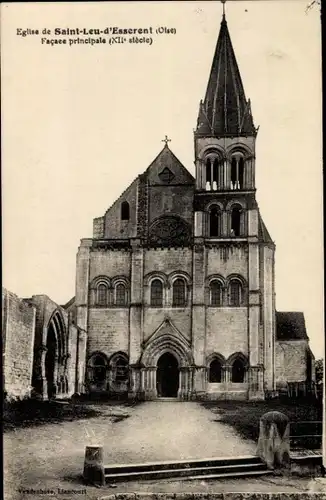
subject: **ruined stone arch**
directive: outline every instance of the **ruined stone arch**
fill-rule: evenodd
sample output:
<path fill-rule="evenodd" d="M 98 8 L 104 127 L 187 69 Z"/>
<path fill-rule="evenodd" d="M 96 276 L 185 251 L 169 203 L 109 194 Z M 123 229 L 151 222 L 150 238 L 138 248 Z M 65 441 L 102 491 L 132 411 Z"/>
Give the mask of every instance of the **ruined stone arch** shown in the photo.
<path fill-rule="evenodd" d="M 63 394 L 67 393 L 68 389 L 67 364 L 67 353 L 68 355 L 67 337 L 65 323 L 59 308 L 52 313 L 45 331 L 43 341 L 45 356 L 41 358 L 41 371 L 43 375 L 44 381 L 42 389 L 43 397 L 50 399 Z"/>

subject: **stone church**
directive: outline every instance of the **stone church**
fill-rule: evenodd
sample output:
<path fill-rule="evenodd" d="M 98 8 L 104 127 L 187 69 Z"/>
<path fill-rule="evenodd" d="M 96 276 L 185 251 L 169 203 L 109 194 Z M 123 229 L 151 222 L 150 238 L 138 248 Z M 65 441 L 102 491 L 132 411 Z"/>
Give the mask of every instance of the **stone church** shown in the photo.
<path fill-rule="evenodd" d="M 149 400 L 161 397 L 185 400 L 204 399 L 225 399 L 260 400 L 275 393 L 278 381 L 291 382 L 291 367 L 301 372 L 295 374 L 293 382 L 311 382 L 314 376 L 313 361 L 302 313 L 277 313 L 275 309 L 275 245 L 265 225 L 256 200 L 255 168 L 256 162 L 255 147 L 257 132 L 251 112 L 250 101 L 246 97 L 224 14 L 222 21 L 204 98 L 200 103 L 194 138 L 195 178 L 171 151 L 167 136 L 163 148 L 144 172 L 140 174 L 103 215 L 93 220 L 93 238 L 82 239 L 77 255 L 76 295 L 69 303 L 56 309 L 48 298 L 24 299 L 32 307 L 36 307 L 35 326 L 39 317 L 40 331 L 34 353 L 32 387 L 44 398 L 81 392 L 103 394 Z M 50 303 L 48 321 L 52 321 L 51 334 L 39 311 L 41 301 L 45 312 Z"/>

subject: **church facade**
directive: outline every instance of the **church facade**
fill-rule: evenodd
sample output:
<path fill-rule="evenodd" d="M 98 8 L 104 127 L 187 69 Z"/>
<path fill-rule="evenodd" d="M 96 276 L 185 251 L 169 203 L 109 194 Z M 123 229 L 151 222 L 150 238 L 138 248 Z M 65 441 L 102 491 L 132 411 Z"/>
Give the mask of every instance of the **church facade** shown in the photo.
<path fill-rule="evenodd" d="M 246 99 L 227 24 L 223 16 L 205 97 L 201 102 L 194 138 L 196 175 L 195 179 L 170 150 L 168 142 L 151 164 L 125 191 L 103 216 L 94 220 L 93 238 L 83 239 L 78 251 L 75 306 L 77 326 L 87 333 L 87 359 L 85 369 L 87 391 L 128 392 L 129 396 L 152 400 L 158 397 L 177 397 L 181 399 L 264 399 L 266 392 L 275 392 L 275 333 L 274 244 L 263 222 L 256 199 L 255 170 L 255 145 L 257 133 L 250 110 L 250 101 Z"/>
<path fill-rule="evenodd" d="M 275 311 L 275 245 L 264 224 L 256 199 L 255 171 L 256 167 L 255 145 L 257 133 L 234 53 L 226 21 L 223 15 L 205 96 L 200 103 L 194 142 L 195 178 L 171 151 L 167 136 L 163 148 L 145 171 L 133 181 L 103 216 L 94 219 L 92 238 L 82 239 L 77 253 L 75 297 L 62 307 L 45 295 L 22 299 L 3 289 L 3 385 L 7 398 L 37 397 L 42 399 L 67 398 L 76 393 L 99 396 L 151 400 L 158 398 L 177 398 L 181 400 L 261 400 L 283 390 L 288 394 L 306 394 L 314 380 L 314 358 L 310 349 L 303 313 Z"/>

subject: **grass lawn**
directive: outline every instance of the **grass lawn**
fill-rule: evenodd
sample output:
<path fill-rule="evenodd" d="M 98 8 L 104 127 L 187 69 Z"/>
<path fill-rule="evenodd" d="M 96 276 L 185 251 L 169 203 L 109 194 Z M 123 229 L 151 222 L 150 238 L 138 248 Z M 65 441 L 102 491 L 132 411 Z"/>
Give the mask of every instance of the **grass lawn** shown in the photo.
<path fill-rule="evenodd" d="M 321 437 L 306 437 L 322 433 L 322 404 L 315 401 L 274 401 L 248 402 L 237 402 L 233 401 L 227 402 L 220 401 L 216 402 L 204 402 L 203 405 L 211 410 L 217 416 L 216 421 L 230 425 L 245 439 L 249 439 L 257 441 L 259 436 L 259 422 L 262 415 L 267 412 L 272 411 L 279 411 L 287 415 L 291 423 L 290 431 L 291 437 L 291 445 L 300 447 L 311 448 L 317 448 L 321 447 Z"/>
<path fill-rule="evenodd" d="M 55 401 L 41 401 L 29 399 L 4 405 L 3 418 L 3 427 L 5 432 L 14 429 L 29 427 L 34 427 L 51 423 L 58 423 L 93 418 L 101 415 L 104 408 L 107 408 L 108 402 L 79 402 L 75 403 L 57 400 Z M 109 416 L 112 422 L 117 422 L 126 417 L 118 411 L 115 415 L 114 407 L 118 405 L 121 406 L 121 402 L 110 402 L 111 412 Z M 128 407 L 128 402 L 123 405 Z"/>

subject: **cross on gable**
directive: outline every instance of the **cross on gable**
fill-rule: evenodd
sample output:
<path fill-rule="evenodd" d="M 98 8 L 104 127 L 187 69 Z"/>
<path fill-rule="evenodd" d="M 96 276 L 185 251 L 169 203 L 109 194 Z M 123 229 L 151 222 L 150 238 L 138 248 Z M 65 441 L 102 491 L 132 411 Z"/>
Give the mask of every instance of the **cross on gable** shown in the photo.
<path fill-rule="evenodd" d="M 165 137 L 161 142 L 165 142 L 166 146 L 168 143 L 169 142 L 171 142 L 171 138 L 170 140 L 166 134 Z"/>

